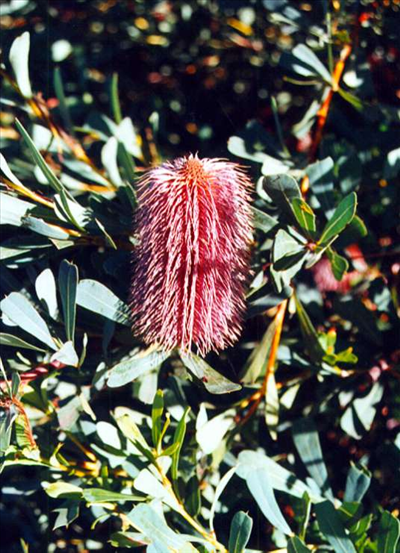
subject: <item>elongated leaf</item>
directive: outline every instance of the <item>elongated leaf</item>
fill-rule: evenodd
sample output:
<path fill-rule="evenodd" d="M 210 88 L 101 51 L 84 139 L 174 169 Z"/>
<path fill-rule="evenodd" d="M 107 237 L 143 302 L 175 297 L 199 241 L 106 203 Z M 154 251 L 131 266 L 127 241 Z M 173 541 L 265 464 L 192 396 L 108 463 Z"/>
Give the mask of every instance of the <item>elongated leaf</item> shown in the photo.
<path fill-rule="evenodd" d="M 205 387 L 210 393 L 217 394 L 222 394 L 237 391 L 241 389 L 240 385 L 232 382 L 216 371 L 202 359 L 198 356 L 194 354 L 187 354 L 181 353 L 180 356 L 185 367 L 191 371 L 198 379 L 202 381 Z"/>
<path fill-rule="evenodd" d="M 264 368 L 265 369 L 276 328 L 275 318 L 270 324 L 264 334 L 261 341 L 253 351 L 244 369 L 241 379 L 245 384 L 251 384 L 255 382 Z"/>
<path fill-rule="evenodd" d="M 246 479 L 249 473 L 259 468 L 263 468 L 268 472 L 273 489 L 285 492 L 301 499 L 306 491 L 314 502 L 321 499 L 321 495 L 312 490 L 292 473 L 265 455 L 249 450 L 243 450 L 238 457 L 239 464 L 237 468 L 237 474 L 242 478 Z"/>
<path fill-rule="evenodd" d="M 84 279 L 78 284 L 76 301 L 78 305 L 109 319 L 130 327 L 130 323 L 128 314 L 129 310 L 128 306 L 104 285 L 100 282 L 89 279 Z"/>
<path fill-rule="evenodd" d="M 15 39 L 10 50 L 9 57 L 10 63 L 13 69 L 18 86 L 23 96 L 28 99 L 32 98 L 32 92 L 29 75 L 29 69 L 28 64 L 29 60 L 30 40 L 30 36 L 29 32 L 24 32 L 23 34 Z"/>
<path fill-rule="evenodd" d="M 73 133 L 73 126 L 68 106 L 66 100 L 61 72 L 60 68 L 56 67 L 54 71 L 53 81 L 54 83 L 54 88 L 59 104 L 60 113 L 64 123 L 69 132 Z"/>
<path fill-rule="evenodd" d="M 63 314 L 65 329 L 67 340 L 74 342 L 76 319 L 76 303 L 78 280 L 78 268 L 73 264 L 65 260 L 63 260 L 60 265 L 58 278 Z"/>
<path fill-rule="evenodd" d="M 276 176 L 264 177 L 263 181 L 264 189 L 278 207 L 283 211 L 290 221 L 296 220 L 294 214 L 291 204 L 294 198 L 301 198 L 301 193 L 298 185 L 294 178 L 288 175 L 278 175 Z"/>
<path fill-rule="evenodd" d="M 342 257 L 330 248 L 327 249 L 327 254 L 330 261 L 333 274 L 336 280 L 341 281 L 344 275 L 347 271 L 349 267 L 349 264 L 346 258 Z"/>
<path fill-rule="evenodd" d="M 319 75 L 326 83 L 331 84 L 332 80 L 332 77 L 328 70 L 310 48 L 303 44 L 298 44 L 292 51 L 292 55 L 302 63 L 300 64 L 293 61 L 293 70 L 299 74 L 304 76 Z"/>
<path fill-rule="evenodd" d="M 49 346 L 52 349 L 56 351 L 57 347 L 44 320 L 29 301 L 21 293 L 13 292 L 11 294 L 0 302 L 0 308 L 5 315 L 18 326 L 30 334 L 34 336 L 39 340 Z"/>
<path fill-rule="evenodd" d="M 387 511 L 383 511 L 380 521 L 378 532 L 378 553 L 396 553 L 396 549 L 400 536 L 400 522 L 397 518 Z"/>
<path fill-rule="evenodd" d="M 34 345 L 30 344 L 16 336 L 10 334 L 4 333 L 0 333 L 0 345 L 24 349 L 28 349 L 43 352 L 47 351 Z"/>
<path fill-rule="evenodd" d="M 320 530 L 329 543 L 333 548 L 336 553 L 356 553 L 356 550 L 352 542 L 348 536 L 338 514 L 330 500 L 326 500 L 315 505 L 315 512 Z"/>
<path fill-rule="evenodd" d="M 279 223 L 276 219 L 264 212 L 254 207 L 253 208 L 253 219 L 255 228 L 259 229 L 265 233 L 269 232 L 279 224 Z"/>
<path fill-rule="evenodd" d="M 110 99 L 113 116 L 116 123 L 120 124 L 122 120 L 122 116 L 118 92 L 118 73 L 113 73 L 111 81 L 110 94 Z"/>
<path fill-rule="evenodd" d="M 339 235 L 352 220 L 356 213 L 357 201 L 357 195 L 353 192 L 341 201 L 328 222 L 325 227 L 320 238 L 319 242 L 322 246 L 330 243 L 330 242 L 335 236 Z"/>
<path fill-rule="evenodd" d="M 38 299 L 45 303 L 50 316 L 54 319 L 57 317 L 58 309 L 57 297 L 56 292 L 56 285 L 54 276 L 51 270 L 47 268 L 38 276 L 35 282 L 35 288 Z"/>
<path fill-rule="evenodd" d="M 31 230 L 50 239 L 61 240 L 69 240 L 70 236 L 65 230 L 55 225 L 46 223 L 44 220 L 29 216 L 26 216 L 21 220 L 22 226 Z"/>
<path fill-rule="evenodd" d="M 321 490 L 322 494 L 333 500 L 333 495 L 329 483 L 329 478 L 323 456 L 318 433 L 312 418 L 304 418 L 296 421 L 293 425 L 292 429 L 294 442 L 297 450 L 306 468 L 310 475 L 317 484 Z"/>
<path fill-rule="evenodd" d="M 76 352 L 72 341 L 68 341 L 54 354 L 53 354 L 51 358 L 51 362 L 57 361 L 66 365 L 77 367 L 79 363 L 79 358 Z"/>
<path fill-rule="evenodd" d="M 159 444 L 159 442 L 161 435 L 161 419 L 164 409 L 164 403 L 163 392 L 162 390 L 158 390 L 154 398 L 152 409 L 152 438 L 154 447 L 157 448 Z"/>
<path fill-rule="evenodd" d="M 228 431 L 233 425 L 234 416 L 235 412 L 231 409 L 212 418 L 199 427 L 196 432 L 196 440 L 205 454 L 210 454 L 217 449 L 220 445 L 224 437 Z"/>
<path fill-rule="evenodd" d="M 144 454 L 146 453 L 150 453 L 150 448 L 137 425 L 134 420 L 132 413 L 129 409 L 122 407 L 118 407 L 115 411 L 115 420 L 119 428 L 124 436 L 136 447 Z"/>
<path fill-rule="evenodd" d="M 317 333 L 306 311 L 297 297 L 295 295 L 296 312 L 298 316 L 300 324 L 301 331 L 304 338 L 306 348 L 309 354 L 311 359 L 315 362 L 319 363 L 325 355 L 325 352 L 322 347 L 318 339 Z"/>
<path fill-rule="evenodd" d="M 177 443 L 178 447 L 172 456 L 171 475 L 173 482 L 175 489 L 178 476 L 178 471 L 180 454 L 186 432 L 186 421 L 187 415 L 190 409 L 191 408 L 187 407 L 184 412 L 177 426 L 174 434 L 173 443 Z"/>
<path fill-rule="evenodd" d="M 284 230 L 280 229 L 276 234 L 273 247 L 273 256 L 274 270 L 280 271 L 288 269 L 298 263 L 299 259 L 303 258 L 306 252 L 304 245 L 294 238 Z"/>
<path fill-rule="evenodd" d="M 239 510 L 234 516 L 232 520 L 230 531 L 229 542 L 228 549 L 229 553 L 243 553 L 248 542 L 249 541 L 253 524 L 251 517 L 244 512 Z"/>
<path fill-rule="evenodd" d="M 292 202 L 292 208 L 297 221 L 301 229 L 303 229 L 308 235 L 312 237 L 316 230 L 316 217 L 311 207 L 301 198 L 294 198 Z"/>
<path fill-rule="evenodd" d="M 83 496 L 84 500 L 90 503 L 97 503 L 114 502 L 121 503 L 133 501 L 142 501 L 145 499 L 143 497 L 136 494 L 126 493 L 128 494 L 119 493 L 104 489 L 98 488 L 85 488 L 83 491 Z"/>
<path fill-rule="evenodd" d="M 1 224 L 3 225 L 7 224 L 15 226 L 21 226 L 24 218 L 29 211 L 35 208 L 35 205 L 5 193 L 0 193 L 0 210 Z"/>
<path fill-rule="evenodd" d="M 164 519 L 160 517 L 150 505 L 144 504 L 140 504 L 133 509 L 128 515 L 129 520 L 148 538 L 152 541 L 158 541 L 169 548 L 173 548 L 178 550 L 184 547 L 188 547 L 188 551 L 191 551 L 191 546 L 182 537 L 171 530 L 167 525 Z"/>
<path fill-rule="evenodd" d="M 258 468 L 248 473 L 246 480 L 247 485 L 251 493 L 265 517 L 278 529 L 283 533 L 289 535 L 292 533 L 290 528 L 284 518 L 276 501 L 268 472 L 265 468 Z"/>
<path fill-rule="evenodd" d="M 82 488 L 72 484 L 65 482 L 61 481 L 57 481 L 45 487 L 45 490 L 48 495 L 53 498 L 59 498 L 80 499 L 82 496 Z"/>
<path fill-rule="evenodd" d="M 214 531 L 214 516 L 216 507 L 220 497 L 231 479 L 236 472 L 237 468 L 238 467 L 234 466 L 227 471 L 221 479 L 216 487 L 214 496 L 210 511 L 210 520 L 209 525 L 211 531 Z"/>
<path fill-rule="evenodd" d="M 75 226 L 81 230 L 83 230 L 75 218 L 68 203 L 68 196 L 62 184 L 48 165 L 28 133 L 20 122 L 16 118 L 15 122 L 17 127 L 29 149 L 34 160 L 41 170 L 52 187 L 60 196 L 64 217 Z M 70 198 L 71 201 L 75 201 Z"/>
<path fill-rule="evenodd" d="M 64 501 L 60 507 L 53 510 L 54 512 L 58 513 L 56 520 L 53 527 L 53 530 L 63 527 L 69 528 L 68 527 L 79 515 L 79 500 L 66 499 L 68 500 Z"/>
<path fill-rule="evenodd" d="M 120 175 L 118 167 L 117 161 L 118 141 L 114 136 L 109 138 L 102 150 L 101 157 L 103 166 L 104 166 L 110 179 L 114 185 L 118 187 L 124 185 Z"/>
<path fill-rule="evenodd" d="M 369 487 L 371 480 L 371 474 L 364 466 L 356 464 L 352 464 L 348 473 L 347 477 L 344 497 L 344 501 L 351 502 L 360 502 L 364 496 Z"/>
<path fill-rule="evenodd" d="M 140 376 L 148 372 L 157 368 L 168 358 L 169 354 L 163 351 L 157 352 L 153 352 L 146 354 L 140 354 L 129 359 L 123 361 L 112 367 L 107 383 L 110 388 L 119 387 L 131 382 Z"/>
<path fill-rule="evenodd" d="M 288 542 L 287 547 L 287 553 L 308 553 L 311 551 L 304 544 L 297 536 L 293 536 Z"/>
<path fill-rule="evenodd" d="M 266 385 L 265 396 L 265 421 L 270 434 L 273 440 L 277 440 L 277 429 L 279 421 L 279 401 L 278 392 L 276 384 L 275 376 L 272 371 L 268 376 Z"/>

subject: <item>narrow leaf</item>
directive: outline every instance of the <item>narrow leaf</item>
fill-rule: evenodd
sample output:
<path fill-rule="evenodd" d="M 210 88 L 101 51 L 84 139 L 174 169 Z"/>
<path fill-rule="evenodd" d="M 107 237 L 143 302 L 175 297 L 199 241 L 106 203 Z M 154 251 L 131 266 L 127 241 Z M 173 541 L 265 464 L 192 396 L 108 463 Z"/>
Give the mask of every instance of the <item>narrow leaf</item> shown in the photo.
<path fill-rule="evenodd" d="M 356 553 L 356 550 L 351 540 L 347 535 L 344 527 L 337 512 L 330 500 L 326 500 L 315 505 L 315 510 L 319 527 L 325 537 L 336 553 Z"/>
<path fill-rule="evenodd" d="M 130 327 L 130 323 L 128 314 L 129 310 L 128 306 L 104 285 L 100 282 L 89 279 L 85 279 L 79 282 L 77 290 L 77 297 L 76 301 L 78 305 L 109 319 Z"/>
<path fill-rule="evenodd" d="M 76 318 L 76 303 L 78 280 L 78 268 L 73 264 L 65 260 L 63 260 L 60 265 L 58 281 L 60 290 L 64 321 L 67 340 L 74 342 Z"/>
<path fill-rule="evenodd" d="M 29 60 L 30 42 L 30 36 L 29 32 L 24 32 L 23 34 L 15 39 L 11 47 L 9 55 L 9 60 L 14 72 L 17 83 L 22 95 L 27 99 L 32 98 L 32 92 L 29 75 L 29 68 L 28 64 Z"/>
<path fill-rule="evenodd" d="M 29 301 L 21 293 L 13 292 L 11 294 L 0 302 L 1 311 L 18 326 L 44 343 L 54 350 L 58 349 L 54 341 L 44 320 Z"/>
<path fill-rule="evenodd" d="M 320 488 L 323 494 L 333 501 L 333 496 L 332 491 L 329 485 L 329 479 L 321 448 L 319 437 L 313 419 L 308 417 L 295 421 L 292 428 L 294 442 L 297 450 L 306 468 L 310 475 Z"/>
<path fill-rule="evenodd" d="M 319 243 L 323 246 L 329 244 L 332 239 L 336 236 L 339 235 L 352 220 L 356 213 L 357 201 L 357 195 L 353 192 L 344 198 L 337 207 L 324 229 L 320 238 Z"/>
<path fill-rule="evenodd" d="M 242 511 L 238 511 L 234 516 L 232 520 L 230 531 L 229 542 L 228 549 L 229 553 L 244 553 L 247 544 L 250 538 L 253 522 L 250 516 Z"/>

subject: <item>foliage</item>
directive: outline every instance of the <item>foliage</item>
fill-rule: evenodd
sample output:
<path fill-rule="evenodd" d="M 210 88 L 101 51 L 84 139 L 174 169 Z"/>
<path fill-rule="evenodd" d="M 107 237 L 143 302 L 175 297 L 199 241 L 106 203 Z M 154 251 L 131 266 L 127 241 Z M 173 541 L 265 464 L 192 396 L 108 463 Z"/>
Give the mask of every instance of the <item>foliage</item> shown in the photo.
<path fill-rule="evenodd" d="M 399 187 L 399 96 L 398 2 L 337 0 L 314 3 L 274 0 L 257 3 L 84 1 L 43 8 L 40 2 L 20 0 L 2 4 L 3 48 L 1 111 L 1 311 L 0 459 L 2 472 L 2 519 L 10 530 L 4 542 L 7 551 L 110 550 L 147 546 L 147 551 L 326 551 L 395 553 L 399 546 L 399 307 Z M 225 156 L 246 164 L 255 184 L 253 205 L 255 233 L 246 325 L 238 345 L 208 359 L 147 348 L 132 336 L 128 307 L 130 260 L 136 239 L 132 231 L 136 180 L 148 166 L 193 150 L 201 156 Z"/>

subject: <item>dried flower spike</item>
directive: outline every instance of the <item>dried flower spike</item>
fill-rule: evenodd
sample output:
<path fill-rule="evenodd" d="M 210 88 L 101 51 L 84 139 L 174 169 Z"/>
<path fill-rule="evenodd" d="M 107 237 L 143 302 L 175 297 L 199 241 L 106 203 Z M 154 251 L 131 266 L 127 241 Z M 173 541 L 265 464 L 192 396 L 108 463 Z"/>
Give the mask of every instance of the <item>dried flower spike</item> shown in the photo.
<path fill-rule="evenodd" d="M 134 332 L 149 344 L 156 343 L 168 350 L 177 347 L 188 353 L 194 344 L 199 354 L 204 355 L 211 350 L 221 350 L 234 343 L 240 335 L 242 319 L 245 308 L 245 290 L 249 269 L 250 247 L 252 232 L 250 197 L 251 182 L 239 165 L 220 159 L 203 159 L 190 155 L 161 165 L 148 171 L 138 184 L 139 207 L 135 219 L 139 242 L 135 250 L 131 298 Z"/>

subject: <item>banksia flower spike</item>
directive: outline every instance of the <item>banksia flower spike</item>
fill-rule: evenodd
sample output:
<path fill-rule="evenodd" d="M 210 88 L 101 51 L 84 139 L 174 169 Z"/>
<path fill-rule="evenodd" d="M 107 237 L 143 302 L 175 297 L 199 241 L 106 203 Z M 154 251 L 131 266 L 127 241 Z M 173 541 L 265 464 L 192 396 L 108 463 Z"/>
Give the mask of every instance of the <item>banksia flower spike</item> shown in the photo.
<path fill-rule="evenodd" d="M 219 159 L 203 159 L 189 155 L 150 169 L 138 183 L 138 209 L 135 222 L 139 242 L 134 252 L 131 303 L 134 332 L 148 344 L 157 344 L 167 350 L 177 347 L 188 354 L 194 345 L 201 356 L 212 350 L 221 350 L 234 343 L 240 335 L 242 319 L 245 308 L 245 291 L 248 274 L 252 231 L 250 200 L 251 183 L 241 167 L 234 163 Z"/>

